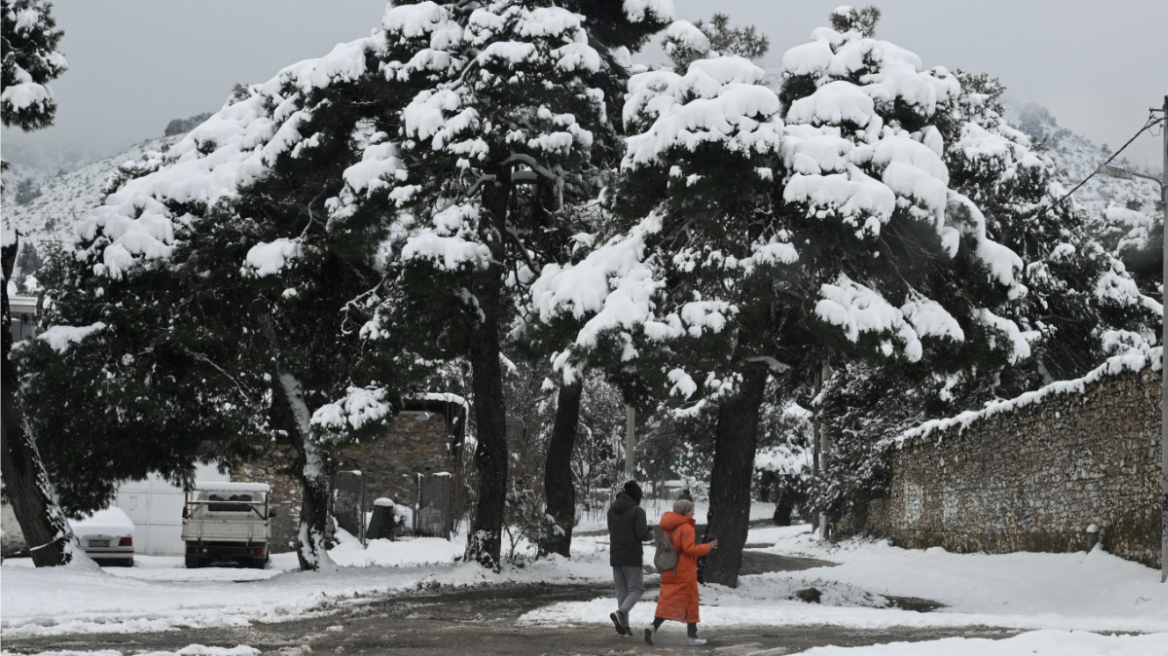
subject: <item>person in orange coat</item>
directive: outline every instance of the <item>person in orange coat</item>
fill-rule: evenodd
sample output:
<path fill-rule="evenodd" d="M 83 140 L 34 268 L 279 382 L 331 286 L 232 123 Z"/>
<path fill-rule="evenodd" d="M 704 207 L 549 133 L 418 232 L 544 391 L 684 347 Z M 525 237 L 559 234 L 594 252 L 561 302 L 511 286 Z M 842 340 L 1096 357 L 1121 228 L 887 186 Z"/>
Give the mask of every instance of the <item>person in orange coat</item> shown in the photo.
<path fill-rule="evenodd" d="M 678 557 L 677 568 L 661 572 L 660 592 L 653 625 L 645 629 L 645 641 L 652 646 L 655 634 L 666 619 L 687 623 L 688 645 L 704 645 L 706 641 L 697 637 L 697 624 L 699 620 L 699 597 L 697 575 L 697 557 L 708 555 L 718 544 L 717 540 L 701 545 L 694 544 L 696 538 L 693 501 L 680 499 L 674 503 L 673 512 L 666 512 L 660 522 L 660 528 L 670 536 Z"/>

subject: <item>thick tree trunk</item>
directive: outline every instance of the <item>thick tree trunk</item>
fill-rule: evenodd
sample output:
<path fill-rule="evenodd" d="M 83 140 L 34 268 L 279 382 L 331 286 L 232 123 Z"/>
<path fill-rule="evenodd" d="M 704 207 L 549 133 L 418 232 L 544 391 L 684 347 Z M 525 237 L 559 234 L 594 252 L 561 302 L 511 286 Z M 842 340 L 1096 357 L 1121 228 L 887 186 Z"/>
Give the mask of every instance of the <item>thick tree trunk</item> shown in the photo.
<path fill-rule="evenodd" d="M 504 246 L 502 242 L 509 195 L 509 185 L 499 183 L 483 185 L 483 206 L 487 214 L 480 227 L 480 235 L 492 251 L 494 262 L 477 276 L 474 290 L 480 316 L 470 348 L 477 444 L 475 454 L 475 462 L 480 481 L 477 504 L 472 517 L 465 558 L 492 569 L 499 569 L 507 487 L 509 459 L 506 431 L 506 413 L 501 363 L 500 326 L 503 307 L 503 272 L 500 264 L 504 259 Z M 501 169 L 497 174 L 500 181 L 508 173 Z"/>
<path fill-rule="evenodd" d="M 280 398 L 282 402 L 274 409 L 276 423 L 285 430 L 296 455 L 292 467 L 292 472 L 301 483 L 302 497 L 299 532 L 297 538 L 297 553 L 300 569 L 306 571 L 313 571 L 332 568 L 333 564 L 327 552 L 325 541 L 328 512 L 329 479 L 327 464 L 323 455 L 310 440 L 309 414 L 300 385 L 292 375 L 280 374 Z"/>
<path fill-rule="evenodd" d="M 10 359 L 12 346 L 10 302 L 7 291 L 7 282 L 11 275 L 19 243 L 15 241 L 3 247 L 0 253 L 3 275 L 0 285 L 2 297 L 2 369 L 0 385 L 0 465 L 7 493 L 14 513 L 30 549 L 33 562 L 36 567 L 65 565 L 72 560 L 72 531 L 63 513 L 53 497 L 47 473 L 31 434 L 27 431 L 18 395 L 19 380 L 15 365 Z"/>
<path fill-rule="evenodd" d="M 710 553 L 704 573 L 704 582 L 735 587 L 749 528 L 749 516 L 751 503 L 750 490 L 757 445 L 757 435 L 760 410 L 769 373 L 764 369 L 751 369 L 745 372 L 739 394 L 732 400 L 720 406 L 716 434 L 715 452 L 711 478 L 709 519 L 706 534 L 706 541 L 717 539 L 720 547 Z"/>
<path fill-rule="evenodd" d="M 333 568 L 325 543 L 328 511 L 329 477 L 325 458 L 311 441 L 310 415 L 299 380 L 285 369 L 280 345 L 273 324 L 269 308 L 261 300 L 255 310 L 272 355 L 280 370 L 273 394 L 272 420 L 275 427 L 284 431 L 296 455 L 291 467 L 302 487 L 302 501 L 299 530 L 297 540 L 297 554 L 301 570 L 312 571 Z"/>
<path fill-rule="evenodd" d="M 548 513 L 562 532 L 546 537 L 540 548 L 540 556 L 556 553 L 569 558 L 575 514 L 576 497 L 571 467 L 571 459 L 577 434 L 582 390 L 581 383 L 570 386 L 561 386 L 558 394 L 556 416 L 548 448 L 545 468 L 544 485 Z"/>

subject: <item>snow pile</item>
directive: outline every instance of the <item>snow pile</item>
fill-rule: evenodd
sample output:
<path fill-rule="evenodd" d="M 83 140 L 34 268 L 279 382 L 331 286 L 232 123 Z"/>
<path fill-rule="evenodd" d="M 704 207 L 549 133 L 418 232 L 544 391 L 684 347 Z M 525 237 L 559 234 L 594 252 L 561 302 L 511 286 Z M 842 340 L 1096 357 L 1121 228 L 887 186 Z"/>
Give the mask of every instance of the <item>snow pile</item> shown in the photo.
<path fill-rule="evenodd" d="M 336 402 L 325 404 L 313 412 L 311 422 L 313 426 L 323 429 L 326 433 L 333 430 L 338 435 L 342 435 L 346 427 L 356 430 L 368 423 L 378 421 L 388 416 L 394 410 L 385 399 L 386 395 L 385 390 L 380 388 L 368 388 L 348 387 L 346 397 Z"/>
<path fill-rule="evenodd" d="M 675 14 L 673 0 L 622 0 L 622 8 L 626 17 L 633 23 L 638 23 L 648 20 L 654 22 L 662 22 L 672 20 Z"/>
<path fill-rule="evenodd" d="M 647 130 L 627 139 L 628 148 L 621 167 L 630 170 L 658 163 L 679 148 L 692 152 L 704 144 L 715 144 L 732 152 L 765 154 L 777 151 L 783 124 L 778 115 L 781 106 L 775 93 L 761 84 L 766 72 L 742 57 L 729 56 L 693 61 L 684 77 L 666 69 L 634 75 L 629 81 L 629 96 L 624 108 L 624 119 L 627 126 L 643 125 L 652 120 Z M 681 169 L 673 177 L 687 178 L 690 174 Z"/>
<path fill-rule="evenodd" d="M 1168 633 L 1145 635 L 1103 635 L 1082 631 L 1048 631 L 1030 632 L 1000 640 L 977 638 L 952 638 L 911 643 L 901 642 L 859 647 L 816 647 L 803 652 L 808 656 L 932 656 L 936 654 L 951 656 L 1137 656 L 1168 653 Z"/>
<path fill-rule="evenodd" d="M 105 534 L 114 535 L 127 535 L 132 536 L 135 528 L 134 524 L 122 509 L 115 507 L 97 511 L 92 514 L 77 520 L 70 520 L 70 524 L 76 536 Z"/>
<path fill-rule="evenodd" d="M 907 550 L 889 546 L 886 542 L 850 541 L 834 545 L 817 541 L 806 526 L 754 528 L 747 543 L 773 543 L 764 553 L 820 558 L 837 565 L 740 577 L 739 589 L 706 584 L 700 590 L 703 633 L 708 637 L 722 627 L 748 625 L 771 626 L 835 626 L 877 630 L 889 627 L 950 627 L 985 626 L 1030 630 L 1168 632 L 1168 589 L 1159 583 L 1159 572 L 1100 551 L 1065 554 L 1021 553 L 998 555 L 948 553 L 945 549 Z M 520 621 L 521 625 L 603 624 L 613 602 L 606 597 L 586 602 L 562 602 L 527 613 Z M 889 595 L 930 600 L 944 605 L 934 612 L 916 612 L 887 607 Z M 630 624 L 646 625 L 652 621 L 655 606 L 651 592 L 631 613 Z M 792 591 L 811 587 L 824 591 L 825 604 L 809 604 L 789 598 Z"/>
<path fill-rule="evenodd" d="M 134 651 L 125 653 L 115 650 L 85 651 L 66 650 L 62 651 L 47 651 L 37 652 L 42 656 L 131 656 L 193 656 L 260 656 L 261 651 L 250 646 L 240 645 L 230 648 L 192 644 L 175 651 Z M 16 652 L 0 651 L 0 656 L 15 656 Z"/>
<path fill-rule="evenodd" d="M 89 326 L 78 327 L 57 325 L 49 328 L 36 336 L 36 338 L 45 341 L 58 353 L 65 353 L 72 345 L 80 342 L 90 335 L 104 330 L 107 325 L 103 322 L 97 322 Z"/>

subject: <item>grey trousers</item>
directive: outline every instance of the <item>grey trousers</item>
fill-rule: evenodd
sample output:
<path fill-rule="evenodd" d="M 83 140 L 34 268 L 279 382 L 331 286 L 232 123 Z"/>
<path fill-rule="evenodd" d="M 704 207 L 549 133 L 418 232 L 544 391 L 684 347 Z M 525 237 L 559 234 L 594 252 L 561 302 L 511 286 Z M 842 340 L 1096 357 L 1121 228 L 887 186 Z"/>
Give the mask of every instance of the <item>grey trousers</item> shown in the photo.
<path fill-rule="evenodd" d="M 628 614 L 644 593 L 643 572 L 641 566 L 612 566 L 618 604 L 618 608 L 626 625 L 628 625 Z"/>

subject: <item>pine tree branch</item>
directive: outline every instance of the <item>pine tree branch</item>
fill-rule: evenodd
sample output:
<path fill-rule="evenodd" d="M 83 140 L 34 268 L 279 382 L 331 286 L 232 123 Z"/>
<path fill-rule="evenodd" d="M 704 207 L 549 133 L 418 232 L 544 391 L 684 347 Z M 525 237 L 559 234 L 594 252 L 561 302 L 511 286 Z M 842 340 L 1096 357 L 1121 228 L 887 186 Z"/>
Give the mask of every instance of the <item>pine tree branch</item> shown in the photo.
<path fill-rule="evenodd" d="M 225 377 L 233 383 L 245 401 L 250 397 L 239 381 L 204 354 L 193 351 L 188 348 L 182 350 L 189 356 L 210 366 L 221 373 Z"/>

